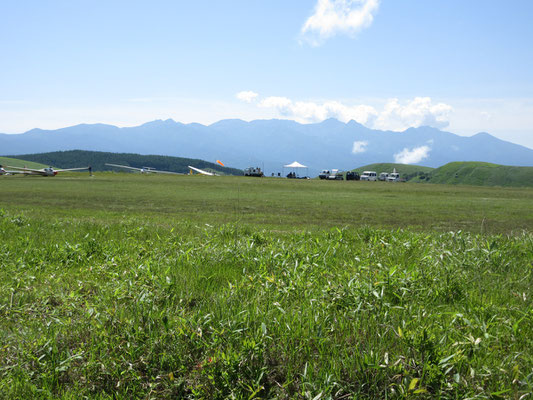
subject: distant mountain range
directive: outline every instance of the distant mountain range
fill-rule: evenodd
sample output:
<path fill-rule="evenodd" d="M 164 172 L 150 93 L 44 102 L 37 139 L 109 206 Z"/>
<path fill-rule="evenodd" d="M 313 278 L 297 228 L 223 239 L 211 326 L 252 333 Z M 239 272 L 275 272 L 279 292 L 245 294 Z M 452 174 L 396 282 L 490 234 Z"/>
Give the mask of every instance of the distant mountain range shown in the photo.
<path fill-rule="evenodd" d="M 335 168 L 346 170 L 370 163 L 383 162 L 413 163 L 435 167 L 454 161 L 481 161 L 508 165 L 533 166 L 533 150 L 525 147 L 498 139 L 487 133 L 479 133 L 468 138 L 429 127 L 411 128 L 403 132 L 371 130 L 354 121 L 343 123 L 332 118 L 316 124 L 301 124 L 288 120 L 258 120 L 247 122 L 240 120 L 223 120 L 208 126 L 195 123 L 183 124 L 169 119 L 149 122 L 139 126 L 122 128 L 101 124 L 85 124 L 54 130 L 34 129 L 22 134 L 0 134 L 0 155 L 12 155 L 77 149 L 126 153 L 154 154 L 201 159 L 211 161 L 222 160 L 226 165 L 241 169 L 250 166 L 262 166 L 268 173 L 282 171 L 282 166 L 296 160 L 308 166 L 310 175 L 316 174 L 319 170 Z"/>

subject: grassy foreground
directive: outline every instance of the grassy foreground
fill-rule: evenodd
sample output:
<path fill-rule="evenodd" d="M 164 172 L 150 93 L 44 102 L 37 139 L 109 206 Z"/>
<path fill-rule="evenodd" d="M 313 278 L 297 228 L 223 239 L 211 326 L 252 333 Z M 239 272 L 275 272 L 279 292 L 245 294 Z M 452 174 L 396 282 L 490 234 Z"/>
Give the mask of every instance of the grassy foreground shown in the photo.
<path fill-rule="evenodd" d="M 230 179 L 209 182 L 205 178 L 171 181 L 167 179 L 111 176 L 100 179 L 78 178 L 18 178 L 0 181 L 7 193 L 0 201 L 0 362 L 0 398 L 128 399 L 155 398 L 525 398 L 533 391 L 533 290 L 533 237 L 527 217 L 528 191 L 453 188 L 454 195 L 423 191 L 411 196 L 405 186 L 336 185 L 332 182 L 296 182 L 241 179 L 237 208 L 226 208 L 230 189 L 221 186 Z M 384 215 L 377 213 L 371 227 L 350 216 L 357 208 L 341 213 L 347 228 L 328 227 L 332 222 L 314 213 L 323 209 L 313 202 L 330 198 L 328 206 L 348 205 L 359 194 L 379 205 L 381 197 L 394 194 L 410 216 L 409 201 L 418 198 L 430 208 L 432 198 L 439 206 L 463 194 L 462 202 L 481 206 L 492 227 L 513 235 L 479 233 L 479 222 L 464 225 L 472 231 L 458 231 L 459 221 L 435 207 L 421 212 L 410 230 L 391 228 Z M 292 217 L 297 205 L 286 201 L 290 190 L 295 198 L 310 209 Z M 172 196 L 191 201 L 182 210 Z M 522 216 L 526 227 L 520 232 L 515 213 Z M 289 220 L 276 224 L 282 211 Z M 509 207 L 498 208 L 502 198 Z M 479 218 L 474 208 L 469 217 Z M 451 233 L 441 227 L 456 227 Z M 432 213 L 439 225 L 432 225 Z"/>

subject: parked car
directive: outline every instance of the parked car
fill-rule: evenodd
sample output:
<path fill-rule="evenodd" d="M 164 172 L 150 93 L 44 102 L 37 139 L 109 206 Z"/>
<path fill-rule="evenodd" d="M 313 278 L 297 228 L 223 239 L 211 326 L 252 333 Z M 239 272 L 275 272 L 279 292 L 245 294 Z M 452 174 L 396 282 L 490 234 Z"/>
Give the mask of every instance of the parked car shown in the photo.
<path fill-rule="evenodd" d="M 360 180 L 360 176 L 358 172 L 352 171 L 348 171 L 346 174 L 346 180 L 356 180 L 356 181 Z"/>
<path fill-rule="evenodd" d="M 388 173 L 384 172 L 383 172 L 379 174 L 378 180 L 381 181 L 386 181 L 389 175 Z"/>
<path fill-rule="evenodd" d="M 392 172 L 394 173 L 389 174 L 387 178 L 387 181 L 392 182 L 399 182 L 400 180 L 400 174 L 396 172 Z"/>
<path fill-rule="evenodd" d="M 361 181 L 376 181 L 377 179 L 377 173 L 374 171 L 364 171 L 360 178 Z"/>

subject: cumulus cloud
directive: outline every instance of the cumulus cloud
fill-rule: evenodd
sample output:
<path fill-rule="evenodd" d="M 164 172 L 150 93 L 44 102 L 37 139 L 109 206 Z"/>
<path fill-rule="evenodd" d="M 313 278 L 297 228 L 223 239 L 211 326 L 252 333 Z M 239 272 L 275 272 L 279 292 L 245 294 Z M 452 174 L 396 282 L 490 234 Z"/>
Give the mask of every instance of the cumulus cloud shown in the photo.
<path fill-rule="evenodd" d="M 302 37 L 314 45 L 319 45 L 325 40 L 339 33 L 353 36 L 362 30 L 370 26 L 379 7 L 380 0 L 318 0 L 313 14 L 306 21 L 301 29 Z"/>
<path fill-rule="evenodd" d="M 405 148 L 400 152 L 395 154 L 394 157 L 395 163 L 408 164 L 415 164 L 420 162 L 428 157 L 431 150 L 430 146 L 422 146 L 411 149 Z"/>
<path fill-rule="evenodd" d="M 390 99 L 386 104 L 383 110 L 375 121 L 374 128 L 380 129 L 399 130 L 403 130 L 409 127 L 429 126 L 437 128 L 444 128 L 449 125 L 449 117 L 453 109 L 450 105 L 443 103 L 434 104 L 430 97 L 417 97 L 405 104 L 401 105 L 398 98 Z"/>
<path fill-rule="evenodd" d="M 357 154 L 366 152 L 367 150 L 368 142 L 366 141 L 354 141 L 352 151 L 353 154 Z"/>
<path fill-rule="evenodd" d="M 236 98 L 247 103 L 251 103 L 258 97 L 258 93 L 256 93 L 252 91 L 242 91 L 236 94 Z"/>
<path fill-rule="evenodd" d="M 275 108 L 279 110 L 283 114 L 289 114 L 292 106 L 292 101 L 285 97 L 280 97 L 272 96 L 266 98 L 259 103 L 260 107 L 271 108 Z"/>
<path fill-rule="evenodd" d="M 402 102 L 396 98 L 386 101 L 381 111 L 370 105 L 362 104 L 349 105 L 336 101 L 315 102 L 311 101 L 294 101 L 286 97 L 273 96 L 260 99 L 258 94 L 254 92 L 240 92 L 237 97 L 241 100 L 248 103 L 256 100 L 257 107 L 274 109 L 281 116 L 305 123 L 319 122 L 329 118 L 335 118 L 343 122 L 354 120 L 370 128 L 385 130 L 402 131 L 411 127 L 429 126 L 441 129 L 447 126 L 453 109 L 450 105 L 443 103 L 434 103 L 430 97 L 419 97 Z M 242 93 L 247 95 L 238 96 Z"/>
<path fill-rule="evenodd" d="M 366 105 L 362 105 L 348 106 L 336 101 L 330 101 L 322 103 L 299 101 L 295 102 L 285 97 L 268 97 L 259 102 L 260 107 L 276 109 L 282 116 L 292 118 L 299 122 L 305 123 L 312 122 L 319 122 L 329 118 L 335 118 L 343 122 L 347 122 L 353 119 L 363 124 L 371 124 L 378 114 L 374 107 Z"/>

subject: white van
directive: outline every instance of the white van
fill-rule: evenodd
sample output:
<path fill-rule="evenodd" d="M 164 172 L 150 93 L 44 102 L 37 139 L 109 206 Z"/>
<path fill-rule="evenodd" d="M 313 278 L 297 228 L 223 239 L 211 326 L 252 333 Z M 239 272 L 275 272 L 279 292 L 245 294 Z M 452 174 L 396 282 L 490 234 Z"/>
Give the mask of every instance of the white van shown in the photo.
<path fill-rule="evenodd" d="M 389 182 L 399 182 L 400 180 L 400 174 L 396 172 L 394 172 L 388 175 L 387 180 Z"/>
<path fill-rule="evenodd" d="M 377 173 L 374 171 L 364 171 L 360 178 L 361 181 L 376 181 L 377 179 Z"/>

